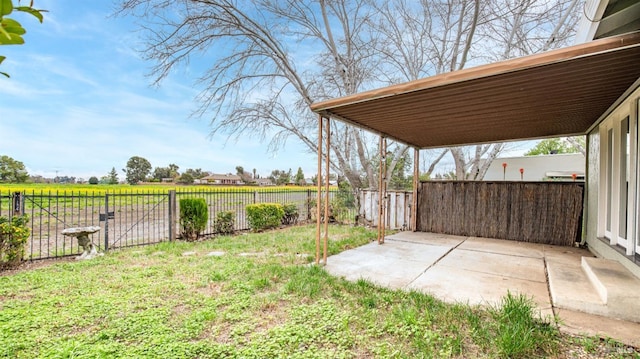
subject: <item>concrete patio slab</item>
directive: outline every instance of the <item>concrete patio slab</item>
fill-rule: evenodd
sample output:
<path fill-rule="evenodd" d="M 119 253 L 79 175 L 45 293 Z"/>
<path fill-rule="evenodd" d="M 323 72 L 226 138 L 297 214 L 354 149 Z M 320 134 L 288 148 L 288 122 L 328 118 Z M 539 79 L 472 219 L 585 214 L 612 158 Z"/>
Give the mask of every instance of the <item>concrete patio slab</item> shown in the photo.
<path fill-rule="evenodd" d="M 429 267 L 451 250 L 449 246 L 431 245 L 403 242 L 393 242 L 393 244 L 380 245 L 376 243 L 370 243 L 364 246 L 346 251 L 334 256 L 330 257 L 325 268 L 328 272 L 334 275 L 344 277 L 349 280 L 367 279 L 374 283 L 392 288 L 400 288 L 405 287 L 412 281 L 419 276 Z"/>
<path fill-rule="evenodd" d="M 535 281 L 545 283 L 546 281 L 544 262 L 542 258 L 523 257 L 498 253 L 484 252 L 480 252 L 473 250 L 464 250 L 461 246 L 440 261 L 438 265 L 443 265 L 483 273 L 526 280 Z"/>
<path fill-rule="evenodd" d="M 436 234 L 434 233 L 427 237 L 423 233 L 419 232 L 401 232 L 391 235 L 385 237 L 385 241 L 389 240 L 405 242 L 410 242 L 422 244 L 433 245 L 438 245 L 445 246 L 454 247 L 459 245 L 467 239 L 467 237 L 461 236 L 442 234 Z"/>
<path fill-rule="evenodd" d="M 613 338 L 626 344 L 640 346 L 640 323 L 618 320 L 605 316 L 616 314 L 604 304 L 581 268 L 583 257 L 594 257 L 590 252 L 579 248 L 544 245 L 493 239 L 414 232 L 401 232 L 387 237 L 383 245 L 373 242 L 328 258 L 325 268 L 329 273 L 354 281 L 362 278 L 382 286 L 397 289 L 416 290 L 427 293 L 447 302 L 498 306 L 507 292 L 526 295 L 532 298 L 540 314 L 545 317 L 559 316 L 561 322 L 560 329 L 572 333 L 583 333 Z"/>
<path fill-rule="evenodd" d="M 515 294 L 524 294 L 532 297 L 536 305 L 542 309 L 551 308 L 546 282 L 533 281 L 487 273 L 468 270 L 451 266 L 446 266 L 439 263 L 412 282 L 408 285 L 408 289 L 415 289 L 430 294 L 446 302 L 465 303 L 472 305 L 497 305 L 508 292 Z"/>
<path fill-rule="evenodd" d="M 537 244 L 505 240 L 476 237 L 469 237 L 464 243 L 460 245 L 460 249 L 472 250 L 518 256 L 524 257 L 543 258 L 544 254 L 542 245 Z"/>
<path fill-rule="evenodd" d="M 580 265 L 583 257 L 596 257 L 586 249 L 573 247 L 568 247 L 549 245 L 543 245 L 544 256 L 546 261 L 549 262 L 554 261 L 552 262 L 574 265 Z"/>
<path fill-rule="evenodd" d="M 557 314 L 560 318 L 560 329 L 561 331 L 577 335 L 584 335 L 597 336 L 605 338 L 612 338 L 625 344 L 640 348 L 640 323 L 635 323 L 581 312 L 564 309 L 557 309 Z"/>
<path fill-rule="evenodd" d="M 363 263 L 373 262 L 378 259 L 388 258 L 392 258 L 413 261 L 417 261 L 432 264 L 446 253 L 451 250 L 452 246 L 431 245 L 402 242 L 395 242 L 387 241 L 387 243 L 380 245 L 375 242 L 356 248 L 348 250 L 330 258 L 333 260 L 342 258 L 354 263 Z M 328 261 L 328 266 L 332 263 Z"/>

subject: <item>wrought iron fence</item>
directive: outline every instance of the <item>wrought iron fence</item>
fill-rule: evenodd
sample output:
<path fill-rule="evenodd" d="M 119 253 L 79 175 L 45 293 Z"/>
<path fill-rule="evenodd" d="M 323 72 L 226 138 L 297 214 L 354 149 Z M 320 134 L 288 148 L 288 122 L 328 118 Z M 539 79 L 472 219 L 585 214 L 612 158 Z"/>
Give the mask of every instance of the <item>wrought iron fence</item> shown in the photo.
<path fill-rule="evenodd" d="M 209 190 L 197 190 L 122 192 L 99 193 L 95 192 L 67 192 L 37 191 L 14 193 L 0 192 L 0 216 L 11 216 L 17 214 L 24 214 L 28 216 L 31 235 L 26 247 L 26 258 L 31 260 L 76 255 L 82 251 L 75 237 L 68 237 L 61 234 L 64 229 L 73 227 L 100 226 L 102 230 L 92 235 L 92 241 L 102 250 L 151 244 L 175 239 L 179 232 L 179 200 L 183 198 L 205 198 L 209 209 L 209 221 L 203 234 L 207 236 L 215 235 L 214 221 L 219 211 L 231 211 L 235 213 L 235 231 L 250 230 L 245 213 L 246 204 L 267 203 L 295 204 L 298 209 L 300 223 L 310 220 L 314 217 L 316 193 L 316 189 L 258 189 L 251 191 L 241 187 Z M 355 206 L 344 201 L 336 202 L 336 206 L 341 206 L 339 221 L 343 223 L 354 223 L 356 215 Z M 330 197 L 332 202 L 340 200 L 345 194 L 336 189 L 330 189 Z"/>
<path fill-rule="evenodd" d="M 4 193 L 0 192 L 0 216 L 7 216 L 11 215 L 11 211 L 9 211 L 12 201 L 12 194 L 10 193 Z"/>
<path fill-rule="evenodd" d="M 204 198 L 208 204 L 209 212 L 209 220 L 206 228 L 203 234 L 208 235 L 216 234 L 214 227 L 215 218 L 217 213 L 223 211 L 230 211 L 235 213 L 235 221 L 234 228 L 237 232 L 250 229 L 246 216 L 245 207 L 250 204 L 265 203 L 295 204 L 298 210 L 299 216 L 299 220 L 304 222 L 310 220 L 312 216 L 312 208 L 316 198 L 316 191 L 309 189 L 292 190 L 290 189 L 277 189 L 265 191 L 248 191 L 240 189 L 227 189 L 224 191 L 208 191 L 204 190 L 192 191 L 180 191 L 176 192 L 178 205 L 181 198 Z M 335 189 L 330 192 L 330 198 L 335 198 L 338 192 Z M 350 217 L 354 218 L 354 214 Z"/>

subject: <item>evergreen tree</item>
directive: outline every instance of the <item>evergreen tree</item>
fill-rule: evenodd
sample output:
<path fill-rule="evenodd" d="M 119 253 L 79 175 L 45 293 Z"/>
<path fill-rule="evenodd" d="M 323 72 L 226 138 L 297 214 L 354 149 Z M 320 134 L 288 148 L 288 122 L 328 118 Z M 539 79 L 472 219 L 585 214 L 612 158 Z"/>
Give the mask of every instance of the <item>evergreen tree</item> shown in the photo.
<path fill-rule="evenodd" d="M 107 183 L 110 184 L 118 184 L 118 175 L 116 169 L 115 171 L 115 167 L 112 167 L 112 170 L 108 173 L 107 178 Z"/>
<path fill-rule="evenodd" d="M 294 182 L 299 185 L 303 185 L 306 183 L 305 180 L 304 174 L 301 167 L 299 167 L 296 174 L 294 178 Z"/>

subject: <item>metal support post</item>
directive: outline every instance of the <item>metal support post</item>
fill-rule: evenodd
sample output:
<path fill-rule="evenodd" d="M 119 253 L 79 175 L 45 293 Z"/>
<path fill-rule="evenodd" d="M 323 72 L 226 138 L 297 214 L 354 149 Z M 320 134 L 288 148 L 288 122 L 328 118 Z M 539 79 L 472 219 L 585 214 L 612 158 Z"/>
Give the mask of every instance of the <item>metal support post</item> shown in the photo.
<path fill-rule="evenodd" d="M 321 225 L 321 198 L 322 184 L 322 150 L 323 144 L 322 140 L 323 128 L 323 117 L 319 114 L 318 121 L 318 158 L 317 175 L 316 212 L 316 256 L 315 261 L 316 265 L 319 264 L 320 256 L 320 247 Z"/>

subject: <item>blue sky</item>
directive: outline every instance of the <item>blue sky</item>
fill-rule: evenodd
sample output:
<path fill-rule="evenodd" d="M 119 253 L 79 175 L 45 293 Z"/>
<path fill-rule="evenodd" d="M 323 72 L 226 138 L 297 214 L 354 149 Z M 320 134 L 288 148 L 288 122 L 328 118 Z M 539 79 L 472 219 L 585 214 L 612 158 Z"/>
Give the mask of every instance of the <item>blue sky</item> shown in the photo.
<path fill-rule="evenodd" d="M 35 0 L 34 7 L 48 10 L 43 25 L 27 14 L 16 14 L 12 17 L 21 22 L 27 30 L 24 46 L 0 46 L 0 54 L 7 57 L 0 69 L 10 74 L 10 80 L 0 76 L 0 155 L 7 155 L 24 163 L 30 173 L 50 177 L 66 175 L 85 178 L 105 176 L 114 166 L 119 172 L 119 178 L 125 178 L 121 170 L 131 156 L 141 156 L 148 159 L 154 167 L 164 167 L 171 163 L 177 164 L 181 170 L 197 168 L 218 173 L 234 172 L 238 164 L 248 170 L 255 168 L 259 174 L 266 176 L 274 169 L 296 169 L 301 166 L 308 178 L 315 173 L 316 156 L 308 153 L 293 140 L 275 154 L 268 152 L 266 143 L 260 143 L 258 139 L 244 139 L 238 142 L 230 141 L 223 135 L 210 136 L 209 119 L 190 118 L 190 114 L 197 107 L 193 99 L 199 91 L 193 87 L 194 76 L 187 67 L 171 75 L 157 88 L 150 86 L 152 80 L 146 76 L 152 64 L 144 61 L 136 50 L 141 44 L 132 18 L 112 17 L 113 3 L 109 1 Z"/>
<path fill-rule="evenodd" d="M 0 69 L 11 74 L 10 80 L 0 76 L 0 155 L 7 155 L 24 163 L 30 174 L 51 177 L 67 175 L 87 179 L 91 176 L 104 177 L 114 166 L 124 180 L 122 170 L 131 156 L 141 156 L 149 160 L 153 167 L 165 167 L 174 162 L 183 171 L 190 167 L 218 173 L 235 172 L 235 166 L 242 166 L 250 172 L 254 167 L 260 175 L 266 176 L 275 169 L 296 171 L 301 166 L 307 178 L 315 174 L 316 156 L 307 152 L 301 144 L 292 139 L 276 153 L 269 152 L 266 144 L 255 138 L 244 138 L 240 141 L 228 140 L 224 133 L 210 137 L 209 119 L 190 117 L 197 105 L 193 98 L 199 93 L 193 82 L 204 58 L 192 59 L 191 63 L 168 76 L 158 87 L 151 87 L 152 79 L 146 76 L 153 63 L 144 61 L 137 50 L 143 47 L 133 18 L 125 17 L 112 17 L 114 3 L 107 1 L 35 0 L 34 7 L 48 10 L 43 25 L 27 14 L 12 14 L 27 30 L 24 46 L 0 46 L 0 54 L 7 57 Z M 519 155 L 531 146 L 531 142 L 524 144 L 512 143 L 502 156 Z M 446 156 L 436 172 L 448 172 L 454 169 L 450 156 Z"/>

